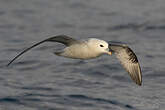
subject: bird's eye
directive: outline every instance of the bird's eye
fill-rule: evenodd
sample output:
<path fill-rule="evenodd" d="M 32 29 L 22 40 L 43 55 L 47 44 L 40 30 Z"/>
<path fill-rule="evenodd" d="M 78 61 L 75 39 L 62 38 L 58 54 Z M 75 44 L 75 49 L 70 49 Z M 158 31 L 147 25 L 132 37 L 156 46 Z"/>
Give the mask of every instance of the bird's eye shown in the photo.
<path fill-rule="evenodd" d="M 100 47 L 105 47 L 102 45 L 100 45 Z"/>

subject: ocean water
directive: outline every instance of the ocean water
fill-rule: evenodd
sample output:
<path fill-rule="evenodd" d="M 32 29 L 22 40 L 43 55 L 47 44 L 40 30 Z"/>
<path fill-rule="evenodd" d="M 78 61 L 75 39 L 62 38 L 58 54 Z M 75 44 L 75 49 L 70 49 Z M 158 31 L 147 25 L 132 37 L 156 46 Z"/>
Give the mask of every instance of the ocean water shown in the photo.
<path fill-rule="evenodd" d="M 165 16 L 164 12 L 165 8 L 165 0 L 0 0 L 0 83 L 0 110 L 164 110 L 165 108 L 165 26 Z M 122 67 L 114 55 L 110 56 L 105 55 L 98 58 L 84 61 L 71 59 L 55 56 L 52 52 L 62 47 L 57 43 L 46 43 L 28 52 L 18 59 L 10 66 L 6 68 L 6 64 L 15 56 L 24 49 L 46 38 L 60 34 L 71 36 L 76 39 L 83 39 L 92 37 L 110 41 L 122 42 L 128 44 L 135 52 L 139 60 L 142 69 L 143 81 L 142 86 L 138 86 L 132 81 L 127 73 Z"/>

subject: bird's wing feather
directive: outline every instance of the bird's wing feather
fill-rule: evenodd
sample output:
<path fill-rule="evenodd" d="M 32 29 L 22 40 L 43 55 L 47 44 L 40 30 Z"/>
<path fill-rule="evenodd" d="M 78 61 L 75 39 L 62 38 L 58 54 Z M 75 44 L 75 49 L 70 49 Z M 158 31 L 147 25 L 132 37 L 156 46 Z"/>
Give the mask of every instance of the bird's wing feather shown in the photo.
<path fill-rule="evenodd" d="M 142 77 L 141 70 L 138 60 L 135 54 L 128 46 L 124 45 L 120 45 L 110 44 L 110 49 L 115 53 L 117 57 L 120 61 L 123 66 L 130 75 L 132 79 L 133 80 L 134 80 L 136 84 L 141 85 L 142 81 Z"/>
<path fill-rule="evenodd" d="M 56 35 L 58 36 L 54 36 L 46 39 L 37 43 L 26 49 L 12 59 L 7 65 L 8 66 L 15 60 L 20 56 L 31 49 L 45 42 L 57 42 L 62 43 L 67 46 L 73 45 L 74 44 L 78 42 L 79 42 L 79 41 L 65 35 Z"/>
<path fill-rule="evenodd" d="M 79 42 L 79 41 L 68 36 L 64 35 L 59 35 L 57 36 L 56 36 L 46 39 L 46 41 L 53 42 L 57 42 L 62 43 L 67 46 L 69 46 Z"/>

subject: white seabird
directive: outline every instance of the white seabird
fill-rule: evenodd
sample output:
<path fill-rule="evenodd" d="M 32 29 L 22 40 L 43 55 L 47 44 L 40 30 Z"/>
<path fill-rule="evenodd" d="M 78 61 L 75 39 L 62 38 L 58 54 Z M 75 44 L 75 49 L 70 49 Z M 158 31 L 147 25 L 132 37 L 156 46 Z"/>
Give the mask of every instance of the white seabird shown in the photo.
<path fill-rule="evenodd" d="M 141 69 L 137 58 L 135 54 L 128 46 L 124 45 L 118 45 L 109 43 L 103 40 L 98 39 L 94 38 L 90 38 L 86 40 L 77 40 L 72 38 L 65 35 L 56 35 L 58 36 L 51 37 L 42 41 L 41 41 L 26 49 L 19 54 L 10 61 L 7 65 L 8 66 L 15 60 L 24 53 L 36 46 L 45 42 L 58 42 L 63 44 L 67 46 L 62 50 L 54 53 L 57 55 L 69 58 L 78 59 L 90 59 L 98 57 L 104 54 L 108 54 L 111 55 L 112 53 L 116 53 L 115 54 L 120 61 L 123 66 L 129 74 L 134 82 L 139 85 L 143 84 L 142 83 L 142 78 Z"/>

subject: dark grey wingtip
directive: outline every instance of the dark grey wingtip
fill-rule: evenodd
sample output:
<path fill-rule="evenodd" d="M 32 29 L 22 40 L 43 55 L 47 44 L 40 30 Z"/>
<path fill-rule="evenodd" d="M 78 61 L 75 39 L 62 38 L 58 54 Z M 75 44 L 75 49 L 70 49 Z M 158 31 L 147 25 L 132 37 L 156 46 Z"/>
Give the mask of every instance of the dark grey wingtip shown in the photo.
<path fill-rule="evenodd" d="M 24 50 L 19 54 L 12 59 L 7 65 L 7 67 L 12 63 L 19 57 L 26 52 L 40 44 L 41 44 L 47 41 L 47 40 L 48 39 L 44 40 L 35 44 L 28 48 Z"/>
<path fill-rule="evenodd" d="M 12 63 L 19 57 L 26 52 L 35 47 L 45 42 L 57 42 L 62 43 L 67 46 L 69 46 L 78 42 L 78 41 L 72 38 L 67 36 L 68 35 L 57 35 L 52 37 L 51 37 L 37 43 L 26 49 L 16 56 L 6 65 L 7 67 Z"/>
<path fill-rule="evenodd" d="M 142 84 L 142 76 L 141 72 L 138 71 L 137 73 L 132 73 L 128 71 L 126 72 L 128 72 L 130 76 L 133 81 L 134 82 L 138 85 L 141 86 Z"/>
<path fill-rule="evenodd" d="M 137 84 L 140 86 L 142 86 L 142 82 L 141 82 Z"/>
<path fill-rule="evenodd" d="M 138 81 L 137 83 L 139 86 L 142 86 L 142 72 L 141 71 L 140 65 L 139 65 L 139 69 L 140 69 L 140 75 L 138 79 Z M 139 63 L 138 63 L 139 64 Z"/>
<path fill-rule="evenodd" d="M 136 80 L 132 80 L 138 85 L 141 86 L 142 84 L 142 76 L 139 77 L 138 76 Z M 140 74 L 141 74 L 141 73 L 140 72 Z"/>
<path fill-rule="evenodd" d="M 142 81 L 138 80 L 140 81 L 134 83 L 138 84 L 136 85 L 142 86 Z"/>

